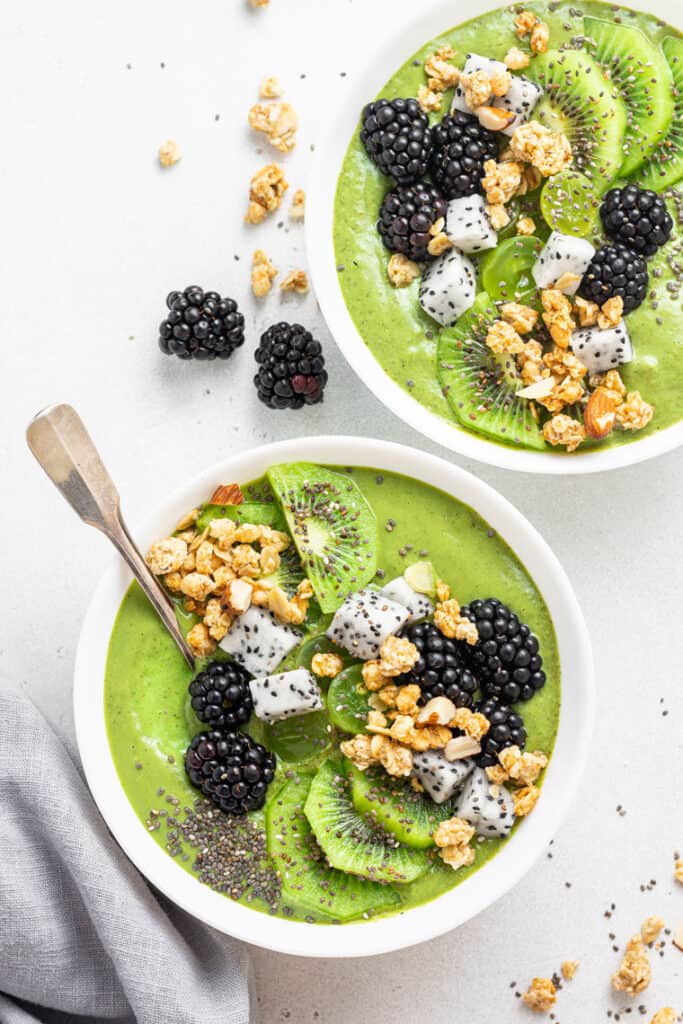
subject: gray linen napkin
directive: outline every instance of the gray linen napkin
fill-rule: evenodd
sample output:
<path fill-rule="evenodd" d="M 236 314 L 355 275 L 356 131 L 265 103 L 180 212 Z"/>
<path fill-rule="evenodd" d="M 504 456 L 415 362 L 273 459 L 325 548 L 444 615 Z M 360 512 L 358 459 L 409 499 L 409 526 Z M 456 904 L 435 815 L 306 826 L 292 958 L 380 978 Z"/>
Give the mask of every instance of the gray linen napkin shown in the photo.
<path fill-rule="evenodd" d="M 207 928 L 171 904 L 156 898 L 110 836 L 82 779 L 65 748 L 33 705 L 20 695 L 0 690 L 0 1023 L 29 1024 L 114 1020 L 121 1024 L 248 1024 L 249 1012 L 246 954 L 240 945 Z"/>

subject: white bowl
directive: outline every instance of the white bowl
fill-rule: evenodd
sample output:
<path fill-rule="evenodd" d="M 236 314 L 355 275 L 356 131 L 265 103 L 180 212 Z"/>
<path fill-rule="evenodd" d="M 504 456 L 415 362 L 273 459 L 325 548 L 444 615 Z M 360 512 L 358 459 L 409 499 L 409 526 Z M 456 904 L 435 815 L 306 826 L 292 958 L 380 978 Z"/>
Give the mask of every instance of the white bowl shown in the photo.
<path fill-rule="evenodd" d="M 448 493 L 475 509 L 511 547 L 536 582 L 550 611 L 557 636 L 562 674 L 562 700 L 558 735 L 537 809 L 498 854 L 459 886 L 430 903 L 384 919 L 340 926 L 313 925 L 269 916 L 232 901 L 205 886 L 179 866 L 154 840 L 133 810 L 119 780 L 108 743 L 104 715 L 104 680 L 108 645 L 114 621 L 131 578 L 121 559 L 116 558 L 97 588 L 82 627 L 75 668 L 74 707 L 78 745 L 88 784 L 109 828 L 130 859 L 158 890 L 189 912 L 219 930 L 254 944 L 290 954 L 324 957 L 349 957 L 382 953 L 430 939 L 460 925 L 500 897 L 518 881 L 547 847 L 568 809 L 588 753 L 594 708 L 594 695 L 590 643 L 579 605 L 560 563 L 533 527 L 505 498 L 467 472 L 422 451 L 382 441 L 355 437 L 300 438 L 261 447 L 215 464 L 159 505 L 134 534 L 143 550 L 189 509 L 203 502 L 219 480 L 249 481 L 262 475 L 269 465 L 290 460 L 307 460 L 330 464 L 367 466 L 412 476 Z"/>
<path fill-rule="evenodd" d="M 365 343 L 347 309 L 339 283 L 333 241 L 334 201 L 337 182 L 348 145 L 357 129 L 360 112 L 367 101 L 376 95 L 400 66 L 427 41 L 462 21 L 469 20 L 499 6 L 489 0 L 471 0 L 461 9 L 450 0 L 440 0 L 379 48 L 367 63 L 367 73 L 355 76 L 353 88 L 344 92 L 342 103 L 327 119 L 328 131 L 316 150 L 307 200 L 306 239 L 308 258 L 317 298 L 326 321 L 339 347 L 351 366 L 374 394 L 399 417 L 424 435 L 459 454 L 489 464 L 516 471 L 553 474 L 584 474 L 627 466 L 672 450 L 683 443 L 683 421 L 660 432 L 622 446 L 566 455 L 515 449 L 485 439 L 431 412 L 397 384 L 385 371 Z M 681 20 L 680 0 L 638 0 L 638 9 L 658 16 L 672 24 Z"/>

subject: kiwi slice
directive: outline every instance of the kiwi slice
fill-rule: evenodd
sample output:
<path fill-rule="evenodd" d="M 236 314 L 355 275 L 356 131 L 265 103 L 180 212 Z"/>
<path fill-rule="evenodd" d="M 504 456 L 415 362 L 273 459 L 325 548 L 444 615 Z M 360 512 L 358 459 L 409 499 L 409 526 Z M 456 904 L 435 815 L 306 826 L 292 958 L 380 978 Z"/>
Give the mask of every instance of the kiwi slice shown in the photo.
<path fill-rule="evenodd" d="M 650 156 L 646 167 L 635 175 L 636 182 L 643 187 L 659 192 L 679 182 L 683 176 L 683 38 L 668 36 L 662 41 L 662 49 L 672 72 L 673 80 L 674 111 L 669 132 L 665 138 Z"/>
<path fill-rule="evenodd" d="M 545 222 L 554 230 L 576 237 L 585 237 L 594 234 L 600 230 L 598 218 L 600 201 L 594 190 L 592 181 L 582 173 L 567 169 L 548 178 L 541 191 L 540 206 Z"/>
<path fill-rule="evenodd" d="M 329 717 L 331 722 L 338 728 L 347 733 L 356 734 L 365 730 L 369 710 L 368 693 L 363 683 L 360 665 L 353 665 L 340 673 L 331 683 L 326 698 Z"/>
<path fill-rule="evenodd" d="M 623 159 L 623 142 L 627 123 L 625 106 L 599 64 L 586 52 L 574 50 L 551 50 L 535 57 L 526 74 L 544 89 L 544 94 L 534 109 L 534 119 L 554 131 L 564 133 L 571 142 L 573 153 L 573 166 L 591 179 L 598 195 L 606 191 L 618 172 Z"/>
<path fill-rule="evenodd" d="M 389 777 L 382 769 L 370 768 L 362 772 L 350 763 L 345 766 L 350 780 L 353 805 L 358 813 L 367 816 L 386 831 L 391 833 L 402 843 L 414 849 L 425 849 L 434 846 L 433 834 L 440 822 L 453 816 L 453 806 L 451 800 L 439 805 L 413 789 L 408 780 Z"/>
<path fill-rule="evenodd" d="M 489 325 L 498 318 L 498 312 L 487 293 L 482 292 L 477 297 L 473 306 L 453 327 L 441 332 L 437 345 L 437 378 L 456 418 L 468 429 L 516 446 L 540 450 L 545 449 L 545 443 L 529 403 L 515 395 L 524 386 L 512 356 L 494 354 L 488 347 L 485 340 Z"/>
<path fill-rule="evenodd" d="M 624 143 L 624 157 L 619 173 L 620 177 L 628 177 L 640 167 L 666 135 L 674 114 L 673 82 L 670 68 L 659 46 L 648 39 L 638 28 L 586 16 L 584 20 L 585 42 L 587 50 L 603 67 L 625 102 L 627 113 L 627 122 Z"/>
<path fill-rule="evenodd" d="M 301 774 L 291 779 L 267 806 L 266 817 L 267 849 L 282 880 L 282 903 L 295 909 L 322 915 L 328 919 L 345 921 L 393 906 L 400 902 L 400 897 L 393 887 L 360 878 L 329 867 L 316 841 L 303 809 L 312 783 L 313 775 Z"/>
<path fill-rule="evenodd" d="M 278 586 L 290 596 L 296 592 L 298 584 L 306 577 L 295 547 L 291 546 L 280 553 L 280 560 L 277 568 L 270 574 L 259 579 L 266 581 Z"/>
<path fill-rule="evenodd" d="M 395 837 L 356 812 L 352 802 L 350 784 L 341 764 L 329 759 L 319 769 L 311 785 L 304 810 L 318 842 L 331 865 L 343 871 L 376 881 L 409 883 L 428 871 L 431 861 L 424 852 L 402 846 Z"/>
<path fill-rule="evenodd" d="M 247 523 L 258 525 L 265 525 L 286 532 L 287 528 L 285 519 L 279 506 L 275 503 L 255 502 L 245 502 L 241 505 L 227 505 L 207 504 L 203 506 L 196 524 L 198 530 L 204 530 L 213 519 L 228 518 L 240 524 Z"/>
<path fill-rule="evenodd" d="M 480 258 L 479 265 L 481 284 L 491 300 L 514 301 L 532 305 L 538 289 L 530 272 L 543 246 L 539 238 L 532 236 L 517 236 L 506 239 L 493 249 L 489 250 Z"/>
<path fill-rule="evenodd" d="M 328 752 L 331 744 L 328 715 L 325 710 L 321 710 L 271 723 L 264 723 L 260 741 L 284 762 L 291 764 L 301 764 L 320 757 Z"/>
<path fill-rule="evenodd" d="M 303 463 L 293 463 L 271 467 L 266 475 L 281 505 L 304 568 L 323 612 L 335 611 L 348 593 L 360 589 L 374 577 L 377 566 L 377 525 L 375 515 L 355 483 L 350 477 L 318 465 Z"/>

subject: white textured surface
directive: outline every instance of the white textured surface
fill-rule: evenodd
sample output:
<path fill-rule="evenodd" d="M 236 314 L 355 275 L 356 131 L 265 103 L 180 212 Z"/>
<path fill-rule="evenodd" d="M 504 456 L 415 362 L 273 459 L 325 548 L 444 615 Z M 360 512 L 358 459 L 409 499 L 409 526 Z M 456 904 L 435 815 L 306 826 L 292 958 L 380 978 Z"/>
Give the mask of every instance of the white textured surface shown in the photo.
<path fill-rule="evenodd" d="M 34 411 L 53 401 L 70 401 L 80 409 L 120 486 L 130 523 L 184 475 L 228 452 L 287 435 L 336 431 L 367 433 L 419 445 L 423 442 L 374 400 L 338 355 L 317 314 L 314 297 L 283 302 L 275 294 L 259 307 L 248 297 L 248 262 L 253 247 L 263 246 L 282 270 L 305 265 L 301 226 L 288 226 L 286 215 L 254 230 L 242 224 L 248 178 L 270 156 L 248 132 L 245 118 L 262 74 L 278 74 L 302 119 L 299 147 L 286 161 L 292 189 L 305 185 L 307 156 L 331 100 L 372 55 L 372 39 L 413 10 L 413 0 L 272 0 L 270 10 L 253 12 L 240 0 L 207 0 L 191 7 L 179 0 L 24 2 L 3 10 L 3 153 L 0 171 L 3 399 L 0 408 L 4 596 L 0 648 L 0 684 L 25 688 L 67 738 L 72 736 L 70 684 L 79 621 L 108 554 L 103 539 L 83 528 L 33 463 L 23 441 L 23 428 Z M 621 945 L 649 913 L 661 914 L 673 928 L 683 923 L 683 888 L 672 881 L 672 850 L 683 847 L 680 796 L 683 768 L 680 605 L 683 489 L 681 452 L 605 477 L 545 480 L 469 466 L 513 500 L 553 545 L 573 579 L 594 637 L 600 705 L 591 773 L 548 859 L 505 899 L 459 931 L 423 947 L 368 961 L 311 962 L 256 951 L 257 1023 L 322 1021 L 326 1024 L 385 1024 L 412 1019 L 440 1024 L 483 1024 L 529 1019 L 508 985 L 556 970 L 563 958 L 582 959 L 580 972 L 558 999 L 557 1018 L 564 1024 L 598 1022 L 630 1001 L 611 997 L 608 979 L 618 960 L 608 933 Z M 283 317 L 302 319 L 325 343 L 331 378 L 324 405 L 299 413 L 268 412 L 255 400 L 251 351 L 260 328 Z M 166 291 L 195 282 L 232 294 L 242 302 L 250 326 L 247 345 L 225 365 L 188 365 L 162 358 L 155 344 Z M 651 1012 L 670 1003 L 683 1013 L 683 954 L 668 946 L 663 960 L 655 955 L 653 987 L 634 1002 Z M 165 173 L 156 165 L 156 148 L 168 136 L 178 140 L 185 159 Z M 612 901 L 617 909 L 609 921 L 602 916 Z"/>

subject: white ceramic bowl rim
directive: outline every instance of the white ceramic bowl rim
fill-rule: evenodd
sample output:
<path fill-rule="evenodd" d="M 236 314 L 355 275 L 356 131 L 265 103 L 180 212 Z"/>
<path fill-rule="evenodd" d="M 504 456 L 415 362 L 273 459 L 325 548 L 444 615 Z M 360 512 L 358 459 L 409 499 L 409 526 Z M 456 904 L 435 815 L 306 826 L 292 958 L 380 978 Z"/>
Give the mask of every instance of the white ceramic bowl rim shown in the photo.
<path fill-rule="evenodd" d="M 424 43 L 449 29 L 460 20 L 469 20 L 501 5 L 487 0 L 469 0 L 465 18 L 459 19 L 458 8 L 449 0 L 440 0 L 378 48 L 344 94 L 338 108 L 327 121 L 328 129 L 316 149 L 307 201 L 306 240 L 309 265 L 321 310 L 337 344 L 351 366 L 375 396 L 400 418 L 427 437 L 466 457 L 513 471 L 564 475 L 591 473 L 628 466 L 670 451 L 683 443 L 683 421 L 654 434 L 618 447 L 565 455 L 510 448 L 467 431 L 431 412 L 403 389 L 387 374 L 365 343 L 346 306 L 339 283 L 333 241 L 334 201 L 338 178 L 347 147 L 357 128 L 359 113 L 366 102 L 377 94 L 389 78 Z M 639 0 L 638 9 L 656 15 L 672 24 L 680 20 L 680 0 Z"/>
<path fill-rule="evenodd" d="M 202 502 L 220 480 L 246 481 L 259 477 L 269 465 L 290 460 L 305 460 L 329 464 L 366 466 L 409 475 L 451 494 L 477 511 L 504 538 L 531 574 L 549 608 L 556 631 L 562 669 L 563 700 L 557 742 L 545 779 L 542 801 L 508 844 L 474 875 L 433 902 L 387 918 L 338 926 L 321 926 L 271 917 L 216 894 L 173 861 L 148 833 L 130 805 L 119 780 L 108 743 L 104 714 L 104 678 L 109 636 L 131 576 L 119 558 L 115 559 L 97 588 L 83 623 L 75 665 L 74 706 L 77 741 L 87 780 L 101 812 L 120 846 L 149 881 L 177 904 L 216 929 L 252 943 L 289 954 L 325 957 L 367 956 L 405 947 L 437 936 L 465 922 L 499 898 L 527 872 L 555 834 L 568 809 L 588 755 L 594 707 L 594 696 L 590 642 L 578 603 L 559 561 L 529 522 L 502 496 L 467 472 L 425 452 L 384 441 L 353 437 L 321 437 L 290 440 L 264 446 L 223 460 L 184 485 L 149 515 L 135 535 L 143 550 L 188 510 Z"/>

